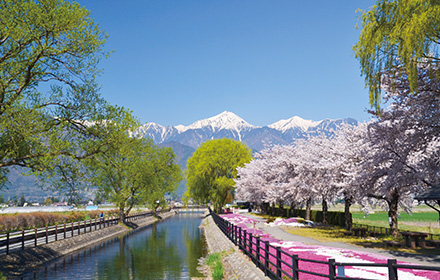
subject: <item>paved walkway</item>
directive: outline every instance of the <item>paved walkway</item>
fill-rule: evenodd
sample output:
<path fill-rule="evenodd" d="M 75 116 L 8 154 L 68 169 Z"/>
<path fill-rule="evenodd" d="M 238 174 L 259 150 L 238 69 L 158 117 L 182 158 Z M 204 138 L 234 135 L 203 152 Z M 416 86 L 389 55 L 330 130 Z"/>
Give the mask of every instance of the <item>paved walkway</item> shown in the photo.
<path fill-rule="evenodd" d="M 295 241 L 302 242 L 306 244 L 311 244 L 330 247 L 337 248 L 347 249 L 357 251 L 363 251 L 378 254 L 390 258 L 396 259 L 398 260 L 416 264 L 432 266 L 440 266 L 440 255 L 427 255 L 413 254 L 382 249 L 367 248 L 350 244 L 339 242 L 321 242 L 312 238 L 305 237 L 289 233 L 278 227 L 270 227 L 264 226 L 265 219 L 259 217 L 251 214 L 245 213 L 240 213 L 240 215 L 260 221 L 261 222 L 256 224 L 256 228 L 260 230 L 273 236 L 274 238 L 285 241 Z M 252 226 L 248 225 L 250 227 Z"/>

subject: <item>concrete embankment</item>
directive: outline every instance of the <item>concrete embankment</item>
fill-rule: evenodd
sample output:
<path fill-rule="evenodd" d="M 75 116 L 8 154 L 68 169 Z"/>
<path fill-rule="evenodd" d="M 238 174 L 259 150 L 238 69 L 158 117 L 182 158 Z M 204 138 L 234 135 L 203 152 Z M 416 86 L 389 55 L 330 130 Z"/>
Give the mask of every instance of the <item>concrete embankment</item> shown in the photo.
<path fill-rule="evenodd" d="M 25 273 L 29 272 L 46 263 L 70 254 L 74 252 L 97 244 L 104 241 L 118 236 L 136 229 L 148 226 L 160 220 L 152 216 L 129 222 L 129 226 L 117 225 L 99 230 L 86 233 L 66 239 L 32 248 L 27 248 L 22 251 L 15 251 L 8 255 L 0 256 L 0 271 L 9 279 L 20 276 Z M 163 220 L 176 214 L 173 210 L 159 215 Z"/>
<path fill-rule="evenodd" d="M 202 222 L 200 227 L 203 231 L 206 239 L 209 254 L 220 252 L 224 255 L 222 262 L 224 267 L 224 279 L 241 279 L 245 280 L 252 279 L 268 279 L 261 270 L 257 268 L 253 262 L 239 250 L 239 248 L 232 243 L 221 231 L 214 222 L 211 216 L 207 216 Z"/>

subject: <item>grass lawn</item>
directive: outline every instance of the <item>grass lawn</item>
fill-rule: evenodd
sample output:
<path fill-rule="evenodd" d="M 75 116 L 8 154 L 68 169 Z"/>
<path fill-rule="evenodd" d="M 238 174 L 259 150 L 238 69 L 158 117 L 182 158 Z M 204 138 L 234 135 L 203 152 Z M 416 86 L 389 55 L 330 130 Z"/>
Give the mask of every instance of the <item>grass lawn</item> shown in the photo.
<path fill-rule="evenodd" d="M 440 226 L 438 221 L 439 215 L 437 212 L 415 212 L 411 214 L 401 213 L 398 218 L 398 226 L 399 230 L 404 231 L 416 231 L 429 233 L 436 234 L 440 234 Z M 361 224 L 384 227 L 389 228 L 388 219 L 388 212 L 376 212 L 369 215 L 365 216 L 363 212 L 352 212 L 353 222 Z"/>

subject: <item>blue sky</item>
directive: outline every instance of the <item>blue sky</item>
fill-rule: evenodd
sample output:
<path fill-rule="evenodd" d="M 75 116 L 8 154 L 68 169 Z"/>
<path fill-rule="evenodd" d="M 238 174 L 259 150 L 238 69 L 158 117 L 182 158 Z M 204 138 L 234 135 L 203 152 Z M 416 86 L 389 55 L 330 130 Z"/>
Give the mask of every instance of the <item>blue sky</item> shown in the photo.
<path fill-rule="evenodd" d="M 225 111 L 233 112 L 252 124 L 262 126 L 297 115 L 305 119 L 317 120 L 351 117 L 361 121 L 368 120 L 368 93 L 364 86 L 364 79 L 360 75 L 359 64 L 352 52 L 352 46 L 356 43 L 359 32 L 356 28 L 359 14 L 356 9 L 369 9 L 376 1 L 360 1 L 346 0 L 330 1 L 318 0 L 314 1 L 280 0 L 273 1 L 249 0 L 236 1 L 192 0 L 132 0 L 128 1 L 112 0 L 79 0 L 80 4 L 91 11 L 91 16 L 109 36 L 106 46 L 106 50 L 114 50 L 111 56 L 99 65 L 105 70 L 99 81 L 102 86 L 101 94 L 111 102 L 131 109 L 141 122 L 155 122 L 164 125 L 188 125 L 197 120 L 210 117 Z"/>

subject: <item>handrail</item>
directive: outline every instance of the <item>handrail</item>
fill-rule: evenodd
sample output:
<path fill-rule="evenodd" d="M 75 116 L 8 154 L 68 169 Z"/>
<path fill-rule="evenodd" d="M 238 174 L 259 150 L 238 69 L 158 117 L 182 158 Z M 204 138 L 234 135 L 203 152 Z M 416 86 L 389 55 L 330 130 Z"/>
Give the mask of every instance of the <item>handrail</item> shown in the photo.
<path fill-rule="evenodd" d="M 5 233 L 0 235 L 0 254 L 8 254 L 12 251 L 17 250 L 23 250 L 27 247 L 35 247 L 42 244 L 46 244 L 60 240 L 80 235 L 85 233 L 102 229 L 116 225 L 119 223 L 119 217 L 105 217 L 102 219 L 98 218 L 87 220 L 66 223 L 38 228 Z M 155 213 L 151 212 L 143 212 L 127 216 L 124 221 L 130 221 L 145 217 L 151 216 Z M 159 210 L 158 213 L 164 212 L 169 210 Z"/>
<path fill-rule="evenodd" d="M 268 241 L 261 240 L 259 236 L 254 236 L 241 228 L 225 220 L 209 209 L 210 213 L 220 230 L 254 262 L 267 276 L 273 279 L 291 279 L 298 280 L 300 271 L 302 273 L 324 277 L 331 280 L 340 279 L 350 280 L 355 279 L 359 280 L 361 278 L 350 278 L 343 275 L 338 275 L 340 269 L 344 271 L 346 266 L 379 267 L 388 267 L 388 280 L 398 280 L 398 269 L 411 269 L 432 271 L 436 271 L 440 272 L 440 267 L 415 265 L 409 265 L 397 264 L 396 259 L 390 259 L 385 263 L 354 263 L 336 262 L 335 259 L 328 259 L 328 261 L 322 261 L 310 259 L 300 258 L 296 254 L 291 255 L 281 249 L 282 248 L 270 245 Z M 299 269 L 298 261 L 304 261 L 328 265 L 328 274 L 319 273 L 303 269 Z M 281 260 L 282 253 L 291 260 Z M 336 268 L 336 267 L 338 267 L 338 274 Z M 275 252 L 275 254 L 269 251 Z"/>

